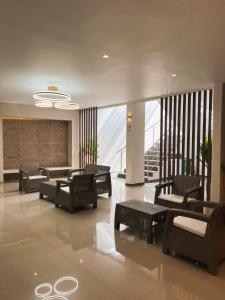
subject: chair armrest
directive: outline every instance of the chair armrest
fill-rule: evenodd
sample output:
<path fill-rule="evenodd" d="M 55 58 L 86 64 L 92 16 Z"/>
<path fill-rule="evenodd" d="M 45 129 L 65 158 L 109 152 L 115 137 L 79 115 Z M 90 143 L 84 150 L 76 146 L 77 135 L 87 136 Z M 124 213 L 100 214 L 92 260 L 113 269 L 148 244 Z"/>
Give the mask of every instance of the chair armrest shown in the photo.
<path fill-rule="evenodd" d="M 184 193 L 184 195 L 188 196 L 194 192 L 198 191 L 202 191 L 202 187 L 200 186 L 196 187 L 195 187 L 187 189 Z"/>
<path fill-rule="evenodd" d="M 50 171 L 46 168 L 40 167 L 39 170 L 42 171 L 43 171 L 43 173 L 47 176 L 48 180 L 50 176 Z"/>
<path fill-rule="evenodd" d="M 67 180 L 56 180 L 57 184 L 60 185 L 66 186 L 70 185 L 71 182 Z"/>
<path fill-rule="evenodd" d="M 171 220 L 173 220 L 175 217 L 180 216 L 186 217 L 202 221 L 207 222 L 211 221 L 210 220 L 210 216 L 206 215 L 196 212 L 180 209 L 169 209 L 168 212 L 167 218 Z"/>
<path fill-rule="evenodd" d="M 84 171 L 84 168 L 81 168 L 77 169 L 72 169 L 68 171 L 68 180 L 72 175 L 74 173 Z"/>
<path fill-rule="evenodd" d="M 161 190 L 161 189 L 171 185 L 175 182 L 171 181 L 168 181 L 168 182 L 161 183 L 155 186 L 156 190 Z"/>
<path fill-rule="evenodd" d="M 28 171 L 27 171 L 23 169 L 19 169 L 20 175 L 20 176 L 25 177 L 27 178 L 25 179 L 29 179 Z"/>
<path fill-rule="evenodd" d="M 95 174 L 95 176 L 93 177 L 97 178 L 103 176 L 108 176 L 111 174 L 108 172 L 104 172 L 106 173 L 101 173 Z"/>
<path fill-rule="evenodd" d="M 70 181 L 66 180 L 56 180 L 56 184 L 57 183 L 56 187 L 57 193 L 60 189 L 60 187 L 65 187 L 70 185 L 72 183 Z"/>
<path fill-rule="evenodd" d="M 211 201 L 204 201 L 192 200 L 188 203 L 190 204 L 190 208 L 198 207 L 205 208 L 203 207 L 210 208 L 216 208 L 219 204 L 219 203 Z"/>

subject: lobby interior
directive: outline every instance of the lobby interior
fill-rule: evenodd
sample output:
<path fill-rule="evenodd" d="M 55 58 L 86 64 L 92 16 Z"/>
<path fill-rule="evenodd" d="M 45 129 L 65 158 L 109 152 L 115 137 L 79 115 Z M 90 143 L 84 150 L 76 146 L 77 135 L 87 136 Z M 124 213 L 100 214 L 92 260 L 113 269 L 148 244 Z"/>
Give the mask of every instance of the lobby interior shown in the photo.
<path fill-rule="evenodd" d="M 1 34 L 0 61 L 0 267 L 0 300 L 65 300 L 82 299 L 123 300 L 152 299 L 223 300 L 225 288 L 225 261 L 219 264 L 216 276 L 210 275 L 210 268 L 196 257 L 170 250 L 170 255 L 165 255 L 165 228 L 169 223 L 168 219 L 162 221 L 163 230 L 156 234 L 152 243 L 147 242 L 146 233 L 121 223 L 120 230 L 115 230 L 115 212 L 119 204 L 127 200 L 137 199 L 147 205 L 156 205 L 156 186 L 180 176 L 201 178 L 202 201 L 224 208 L 225 194 L 225 64 L 224 17 L 225 5 L 224 1 L 157 1 L 133 0 L 127 1 L 79 0 L 34 2 L 26 0 L 16 2 L 11 0 L 1 4 L 0 30 Z M 97 189 L 97 207 L 91 205 L 65 209 L 64 202 L 55 202 L 65 184 L 71 196 L 76 177 L 70 177 L 70 170 L 84 168 L 88 165 L 109 166 L 110 186 L 103 192 Z M 54 190 L 55 200 L 41 196 L 47 193 L 42 182 L 33 192 L 28 185 L 29 177 L 21 166 L 27 163 L 36 164 L 47 169 L 46 181 Z M 214 219 L 209 217 L 203 238 L 210 232 Z M 225 213 L 220 220 L 222 236 L 225 232 Z M 94 180 L 97 187 L 99 171 L 95 172 Z M 221 238 L 220 247 L 225 254 L 225 247 Z M 207 144 L 207 157 L 203 152 Z M 193 228 L 192 234 L 200 229 Z"/>

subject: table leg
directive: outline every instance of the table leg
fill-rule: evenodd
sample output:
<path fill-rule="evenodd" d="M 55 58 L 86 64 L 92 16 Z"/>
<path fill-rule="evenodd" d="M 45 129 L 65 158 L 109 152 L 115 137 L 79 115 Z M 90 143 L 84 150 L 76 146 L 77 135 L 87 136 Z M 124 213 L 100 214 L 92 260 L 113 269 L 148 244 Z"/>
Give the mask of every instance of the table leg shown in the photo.
<path fill-rule="evenodd" d="M 152 224 L 152 220 L 151 218 L 148 222 L 147 237 L 147 243 L 148 243 L 152 244 L 153 242 L 153 237 Z"/>
<path fill-rule="evenodd" d="M 120 228 L 120 223 L 119 222 L 115 222 L 114 224 L 114 228 L 117 230 L 121 229 Z"/>

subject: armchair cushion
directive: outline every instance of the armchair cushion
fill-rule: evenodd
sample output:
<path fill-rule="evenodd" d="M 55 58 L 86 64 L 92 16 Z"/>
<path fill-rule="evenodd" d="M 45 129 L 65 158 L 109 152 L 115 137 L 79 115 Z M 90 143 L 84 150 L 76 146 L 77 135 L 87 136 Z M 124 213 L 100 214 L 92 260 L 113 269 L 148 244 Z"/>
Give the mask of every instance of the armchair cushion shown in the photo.
<path fill-rule="evenodd" d="M 60 187 L 60 191 L 61 190 L 67 193 L 71 193 L 70 192 L 69 186 L 64 186 L 66 187 Z"/>
<path fill-rule="evenodd" d="M 161 193 L 158 198 L 164 200 L 165 200 L 176 203 L 183 203 L 184 197 L 185 196 L 181 196 L 176 194 L 163 194 Z M 188 202 L 191 201 L 196 200 L 193 198 L 188 198 Z"/>
<path fill-rule="evenodd" d="M 204 237 L 206 233 L 207 226 L 207 222 L 206 222 L 192 218 L 181 216 L 176 216 L 173 221 L 173 225 L 187 231 L 202 237 Z"/>
<path fill-rule="evenodd" d="M 96 183 L 101 183 L 105 182 L 105 179 L 96 179 Z"/>
<path fill-rule="evenodd" d="M 32 175 L 34 176 L 29 176 L 29 180 L 43 179 L 47 179 L 47 176 L 41 175 Z"/>

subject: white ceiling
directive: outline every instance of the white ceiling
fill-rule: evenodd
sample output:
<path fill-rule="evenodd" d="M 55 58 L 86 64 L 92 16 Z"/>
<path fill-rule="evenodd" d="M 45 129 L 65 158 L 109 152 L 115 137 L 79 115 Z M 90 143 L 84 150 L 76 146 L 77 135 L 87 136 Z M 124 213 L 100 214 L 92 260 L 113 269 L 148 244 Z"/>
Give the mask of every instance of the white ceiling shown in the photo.
<path fill-rule="evenodd" d="M 210 86 L 215 82 L 225 80 L 225 1 L 210 0 L 73 0 L 1 0 L 0 19 L 0 101 L 32 104 L 32 91 L 46 89 L 48 85 L 53 84 L 58 85 L 61 90 L 71 93 L 74 101 L 86 105 L 108 105 L 161 95 L 172 92 L 200 88 Z M 101 57 L 106 53 L 110 55 L 109 60 Z M 176 73 L 178 77 L 172 78 L 171 73 Z"/>

